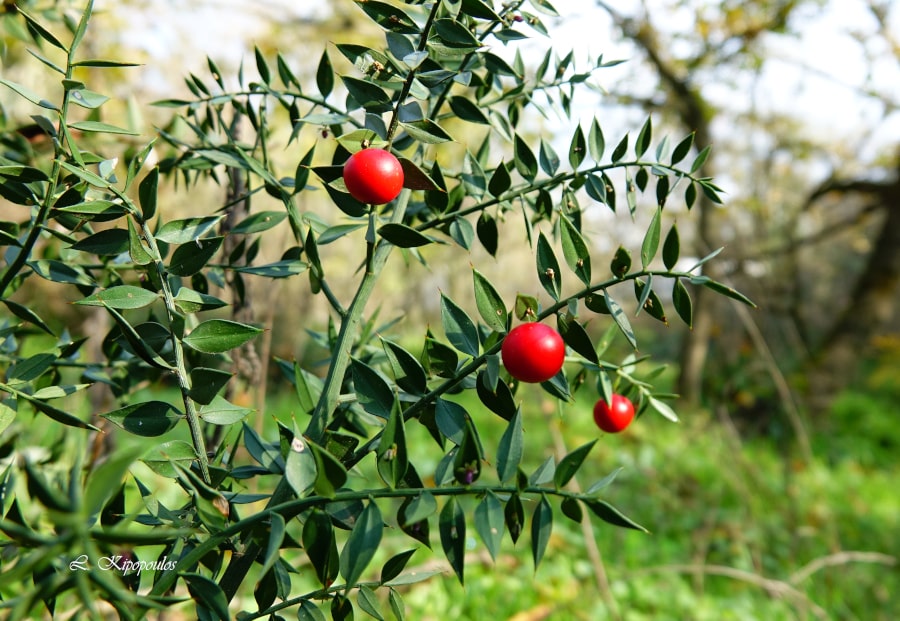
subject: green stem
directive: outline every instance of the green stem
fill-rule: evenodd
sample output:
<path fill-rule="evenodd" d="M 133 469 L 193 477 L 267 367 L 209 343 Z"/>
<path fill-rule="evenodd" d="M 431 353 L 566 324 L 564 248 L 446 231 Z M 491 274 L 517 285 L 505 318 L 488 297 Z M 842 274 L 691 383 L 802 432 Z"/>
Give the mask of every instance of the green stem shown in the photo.
<path fill-rule="evenodd" d="M 362 321 L 363 313 L 380 274 L 393 248 L 392 244 L 380 239 L 371 252 L 371 256 L 366 265 L 366 270 L 354 297 L 343 318 L 338 336 L 336 349 L 323 386 L 323 391 L 304 434 L 317 443 L 321 441 L 329 418 L 336 408 L 343 380 L 350 361 L 350 356 L 356 333 Z M 401 222 L 405 213 L 410 195 L 410 190 L 404 190 L 394 208 L 390 222 Z"/>
<path fill-rule="evenodd" d="M 411 498 L 427 492 L 434 496 L 482 496 L 490 492 L 500 496 L 517 494 L 526 495 L 549 495 L 565 498 L 579 499 L 584 495 L 567 490 L 533 486 L 520 487 L 499 485 L 437 488 L 407 488 L 353 491 L 339 491 L 332 497 L 313 496 L 300 499 L 295 499 L 268 507 L 235 523 L 220 531 L 211 535 L 179 559 L 174 569 L 160 573 L 148 596 L 159 597 L 172 588 L 179 574 L 189 571 L 206 555 L 213 551 L 227 540 L 255 526 L 267 522 L 276 512 L 288 521 L 309 509 L 334 503 L 387 499 L 400 499 Z"/>
<path fill-rule="evenodd" d="M 619 168 L 654 167 L 670 171 L 678 177 L 685 177 L 695 182 L 694 178 L 673 166 L 657 162 L 650 162 L 638 160 L 625 162 L 621 161 L 605 164 L 598 164 L 586 169 L 562 173 L 535 183 L 526 183 L 516 188 L 509 190 L 501 196 L 482 201 L 464 209 L 460 209 L 425 222 L 415 227 L 417 231 L 424 231 L 436 228 L 457 218 L 480 212 L 487 208 L 495 205 L 520 199 L 526 195 L 547 188 L 552 188 L 580 176 Z"/>
<path fill-rule="evenodd" d="M 168 327 L 175 357 L 175 373 L 184 406 L 194 450 L 197 457 L 204 482 L 211 483 L 206 445 L 195 404 L 190 395 L 191 389 L 190 376 L 187 368 L 184 349 L 181 339 L 177 333 L 176 322 L 183 321 L 176 306 L 175 299 L 168 281 L 168 276 L 152 231 L 146 221 L 134 211 L 132 213 L 139 226 L 153 258 L 153 262 L 160 285 L 167 314 Z M 125 196 L 114 190 L 116 194 L 127 201 Z"/>

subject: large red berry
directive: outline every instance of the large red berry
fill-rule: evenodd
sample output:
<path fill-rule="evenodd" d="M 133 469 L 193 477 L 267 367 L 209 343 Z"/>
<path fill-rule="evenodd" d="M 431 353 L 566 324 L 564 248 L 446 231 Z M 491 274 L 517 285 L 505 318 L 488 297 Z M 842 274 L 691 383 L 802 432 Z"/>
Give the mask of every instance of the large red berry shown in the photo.
<path fill-rule="evenodd" d="M 501 350 L 503 364 L 512 377 L 522 382 L 537 383 L 548 380 L 556 375 L 563 366 L 565 355 L 565 345 L 562 338 L 556 330 L 542 323 L 533 322 L 520 325 L 510 331 L 504 339 Z"/>
<path fill-rule="evenodd" d="M 378 205 L 387 203 L 397 197 L 403 188 L 404 176 L 402 167 L 398 159 L 392 154 L 384 149 L 374 148 L 367 148 L 353 154 L 346 162 L 343 169 L 343 179 L 349 193 L 357 200 L 363 203 Z"/>
<path fill-rule="evenodd" d="M 629 426 L 633 419 L 635 414 L 634 406 L 628 398 L 619 394 L 613 394 L 611 400 L 611 405 L 601 398 L 596 403 L 593 410 L 593 414 L 596 425 L 602 430 L 611 433 L 617 433 L 622 431 Z"/>

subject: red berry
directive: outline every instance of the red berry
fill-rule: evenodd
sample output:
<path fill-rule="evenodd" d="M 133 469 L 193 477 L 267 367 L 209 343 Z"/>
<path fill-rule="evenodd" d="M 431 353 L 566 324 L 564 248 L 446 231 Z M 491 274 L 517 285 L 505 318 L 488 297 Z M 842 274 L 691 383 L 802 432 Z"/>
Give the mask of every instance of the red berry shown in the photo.
<path fill-rule="evenodd" d="M 510 331 L 504 339 L 501 350 L 503 364 L 512 377 L 522 382 L 537 383 L 548 380 L 556 375 L 563 366 L 565 355 L 565 345 L 562 338 L 556 330 L 542 323 L 533 322 L 520 325 Z"/>
<path fill-rule="evenodd" d="M 343 178 L 348 191 L 355 199 L 363 203 L 379 205 L 387 203 L 397 197 L 403 188 L 404 176 L 402 167 L 398 159 L 392 154 L 384 149 L 374 148 L 367 148 L 353 154 L 346 162 L 343 169 Z"/>
<path fill-rule="evenodd" d="M 593 411 L 594 419 L 596 424 L 600 429 L 609 433 L 617 433 L 622 431 L 629 426 L 633 419 L 635 414 L 634 406 L 630 400 L 622 395 L 615 393 L 612 397 L 612 404 L 608 405 L 606 401 L 602 398 L 596 402 Z"/>

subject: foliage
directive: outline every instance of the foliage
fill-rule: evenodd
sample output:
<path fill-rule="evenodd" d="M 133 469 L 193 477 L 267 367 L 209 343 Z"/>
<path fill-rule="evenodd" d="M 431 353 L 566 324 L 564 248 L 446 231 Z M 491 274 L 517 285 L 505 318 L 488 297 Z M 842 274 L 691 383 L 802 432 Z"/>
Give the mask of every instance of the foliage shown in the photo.
<path fill-rule="evenodd" d="M 548 52 L 532 74 L 518 53 L 507 59 L 494 51 L 546 29 L 541 18 L 556 12 L 546 0 L 508 2 L 499 9 L 484 0 L 427 2 L 358 2 L 359 9 L 385 30 L 385 49 L 337 44 L 355 71 L 336 76 L 328 51 L 320 56 L 314 85 L 302 84 L 281 56 L 255 55 L 256 80 L 240 74 L 232 91 L 211 58 L 208 78 L 192 75 L 185 81 L 194 98 L 158 101 L 176 112 L 158 140 L 124 151 L 122 167 L 100 139 L 129 141 L 131 131 L 102 120 L 106 96 L 91 90 L 80 76 L 130 63 L 84 58 L 80 52 L 93 9 L 90 1 L 77 20 L 49 23 L 20 10 L 15 17 L 36 43 L 32 55 L 61 81 L 58 101 L 3 78 L 5 91 L 34 105 L 33 120 L 53 145 L 43 154 L 9 136 L 0 163 L 5 265 L 0 281 L 3 305 L 0 425 L 7 464 L 0 476 L 0 529 L 3 533 L 1 604 L 15 618 L 76 606 L 95 618 L 102 600 L 127 619 L 191 599 L 200 619 L 229 619 L 229 602 L 241 592 L 239 619 L 266 618 L 291 607 L 300 618 L 350 618 L 356 608 L 376 618 L 405 618 L 399 587 L 429 576 L 404 570 L 417 545 L 439 545 L 460 583 L 465 582 L 467 531 L 472 525 L 493 556 L 505 530 L 514 542 L 527 531 L 535 567 L 543 560 L 558 515 L 579 522 L 588 514 L 615 527 L 644 530 L 603 498 L 609 476 L 579 492 L 568 485 L 584 466 L 594 441 L 526 471 L 524 391 L 501 367 L 499 350 L 515 320 L 553 322 L 570 350 L 567 366 L 541 388 L 565 404 L 587 383 L 608 401 L 613 391 L 629 394 L 639 410 L 676 418 L 663 393 L 637 374 L 642 357 L 612 363 L 603 357 L 616 333 L 638 348 L 625 297 L 631 290 L 638 313 L 666 322 L 661 283 L 671 281 L 674 312 L 690 326 L 692 285 L 750 303 L 741 294 L 699 273 L 714 253 L 681 272 L 678 230 L 661 231 L 665 203 L 681 196 L 689 208 L 700 193 L 718 203 L 718 187 L 697 174 L 709 150 L 694 151 L 693 136 L 654 143 L 652 120 L 608 150 L 600 123 L 575 128 L 564 160 L 546 139 L 531 145 L 526 127 L 532 110 L 570 113 L 572 99 L 593 73 L 613 64 L 599 57 L 588 73 L 573 72 L 573 59 Z M 332 308 L 332 323 L 315 337 L 330 351 L 324 378 L 297 362 L 278 360 L 276 365 L 296 392 L 299 417 L 278 422 L 269 438 L 246 422 L 251 410 L 228 398 L 234 357 L 267 328 L 221 309 L 242 307 L 248 278 L 309 280 L 309 294 L 321 295 Z M 474 311 L 441 294 L 441 332 L 428 330 L 416 356 L 396 321 L 382 325 L 367 305 L 394 250 L 427 265 L 429 245 L 482 246 L 502 261 L 499 227 L 518 215 L 535 254 L 534 274 L 547 296 L 503 300 L 494 284 L 473 267 Z M 591 256 L 583 200 L 636 212 L 645 193 L 655 208 L 636 261 L 620 247 L 605 278 Z M 358 203 L 345 190 L 340 170 L 351 153 L 370 146 L 388 147 L 404 165 L 405 191 L 382 208 Z M 121 430 L 143 441 L 83 459 L 84 444 L 61 443 L 42 456 L 17 450 L 16 435 L 30 421 L 117 436 Z M 95 359 L 79 321 L 49 317 L 11 298 L 39 280 L 70 297 L 78 310 L 107 312 L 112 324 Z M 158 197 L 160 183 L 170 182 L 188 192 L 205 178 L 226 186 L 228 197 L 218 211 L 174 220 Z M 358 287 L 348 304 L 332 290 L 325 246 L 344 237 L 359 247 Z M 287 116 L 294 146 L 323 131 L 337 138 L 302 148 L 287 172 L 272 154 L 272 137 Z M 450 118 L 481 128 L 484 138 L 455 161 L 445 154 Z M 282 221 L 289 226 L 294 241 L 276 261 L 258 262 L 265 238 Z M 328 218 L 304 210 L 303 196 L 315 189 L 313 174 L 337 207 Z M 149 561 L 154 581 L 142 585 L 139 572 L 108 572 L 97 559 Z M 66 405 L 105 388 L 116 405 L 99 414 Z M 442 456 L 435 464 L 421 460 L 408 439 L 423 428 Z M 309 563 L 319 584 L 301 595 L 291 588 L 298 562 Z M 407 547 L 372 567 L 392 531 L 408 535 Z M 594 344 L 583 326 L 594 313 L 610 317 L 606 336 Z M 482 433 L 483 420 L 496 414 L 504 423 L 499 438 Z M 166 385 L 177 388 L 175 401 L 142 389 Z M 67 553 L 82 552 L 86 565 L 72 569 Z M 272 200 L 276 208 L 250 211 L 250 202 Z M 477 395 L 478 406 L 464 405 L 460 393 Z M 616 189 L 612 172 L 624 174 L 624 187 Z"/>

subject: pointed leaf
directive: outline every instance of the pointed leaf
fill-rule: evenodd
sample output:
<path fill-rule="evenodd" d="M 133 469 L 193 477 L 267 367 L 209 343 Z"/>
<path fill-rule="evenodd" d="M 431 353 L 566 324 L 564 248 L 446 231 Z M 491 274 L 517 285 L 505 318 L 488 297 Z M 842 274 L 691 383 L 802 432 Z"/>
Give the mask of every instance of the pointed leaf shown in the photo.
<path fill-rule="evenodd" d="M 159 299 L 159 294 L 142 288 L 129 285 L 120 285 L 99 291 L 83 299 L 75 302 L 76 304 L 92 306 L 106 306 L 118 309 L 137 309 L 150 305 Z"/>
<path fill-rule="evenodd" d="M 618 303 L 613 300 L 609 294 L 608 291 L 604 290 L 604 297 L 608 308 L 616 324 L 634 349 L 638 348 L 634 332 L 625 313 Z"/>
<path fill-rule="evenodd" d="M 125 430 L 133 434 L 144 437 L 155 437 L 163 434 L 172 429 L 183 416 L 170 404 L 162 401 L 148 401 L 141 403 L 134 404 L 100 415 Z"/>
<path fill-rule="evenodd" d="M 680 241 L 677 226 L 673 224 L 668 233 L 663 244 L 662 257 L 666 269 L 671 271 L 677 263 L 680 255 Z"/>
<path fill-rule="evenodd" d="M 473 270 L 474 288 L 476 304 L 480 315 L 487 326 L 492 330 L 499 333 L 506 333 L 508 321 L 508 313 L 500 295 L 491 283 L 477 270 Z"/>
<path fill-rule="evenodd" d="M 690 329 L 692 326 L 692 303 L 690 295 L 681 279 L 676 279 L 673 290 L 673 304 L 679 316 Z"/>
<path fill-rule="evenodd" d="M 443 328 L 450 343 L 457 349 L 473 357 L 478 355 L 480 346 L 477 329 L 475 325 L 463 309 L 445 295 L 441 293 L 441 315 Z"/>
<path fill-rule="evenodd" d="M 382 537 L 384 526 L 380 510 L 374 501 L 369 501 L 362 513 L 358 518 L 340 555 L 340 572 L 347 584 L 355 585 L 378 550 Z"/>
<path fill-rule="evenodd" d="M 504 528 L 504 518 L 503 505 L 494 493 L 489 491 L 474 511 L 474 522 L 476 530 L 484 543 L 492 559 L 496 560 L 499 551 Z"/>
<path fill-rule="evenodd" d="M 594 514 L 602 520 L 613 525 L 625 528 L 648 532 L 645 528 L 641 526 L 627 517 L 610 504 L 604 501 L 595 499 L 588 499 L 582 498 L 583 501 Z"/>
<path fill-rule="evenodd" d="M 501 483 L 505 483 L 516 476 L 524 451 L 524 440 L 521 411 L 517 411 L 508 424 L 498 444 L 497 463 L 497 472 Z"/>
<path fill-rule="evenodd" d="M 543 232 L 541 232 L 538 239 L 536 259 L 539 280 L 547 293 L 555 300 L 558 301 L 561 295 L 561 278 L 560 267 L 552 247 Z"/>
<path fill-rule="evenodd" d="M 635 156 L 640 159 L 649 148 L 652 138 L 652 121 L 650 116 L 646 120 L 639 133 L 635 145 Z"/>
<path fill-rule="evenodd" d="M 553 522 L 553 514 L 552 509 L 546 496 L 542 494 L 541 499 L 536 507 L 532 517 L 531 533 L 532 545 L 532 553 L 536 572 L 545 552 L 551 535 Z"/>
<path fill-rule="evenodd" d="M 570 144 L 568 157 L 571 168 L 575 171 L 580 166 L 587 154 L 587 145 L 583 131 L 580 125 L 576 127 Z"/>
<path fill-rule="evenodd" d="M 658 207 L 645 235 L 642 245 L 641 252 L 641 259 L 643 268 L 646 269 L 652 261 L 658 250 L 660 238 L 661 220 L 662 208 Z"/>
<path fill-rule="evenodd" d="M 264 331 L 260 328 L 224 319 L 213 319 L 202 322 L 197 326 L 183 339 L 183 343 L 190 348 L 203 353 L 222 353 L 238 347 L 251 340 Z"/>
<path fill-rule="evenodd" d="M 395 399 L 395 395 L 390 385 L 383 376 L 370 366 L 356 359 L 351 359 L 351 372 L 355 390 L 360 404 L 369 414 L 385 419 L 390 417 Z"/>
<path fill-rule="evenodd" d="M 591 281 L 591 271 L 590 254 L 586 242 L 569 218 L 560 216 L 560 227 L 562 247 L 565 260 L 568 266 L 585 285 L 590 287 Z"/>
<path fill-rule="evenodd" d="M 557 466 L 554 476 L 554 485 L 558 488 L 562 488 L 573 478 L 580 468 L 588 454 L 596 442 L 596 440 L 592 440 L 569 453 L 561 460 Z"/>
<path fill-rule="evenodd" d="M 442 548 L 460 583 L 464 585 L 465 554 L 466 540 L 466 527 L 465 514 L 459 505 L 455 497 L 451 496 L 446 502 L 440 514 L 439 523 L 440 536 Z"/>

